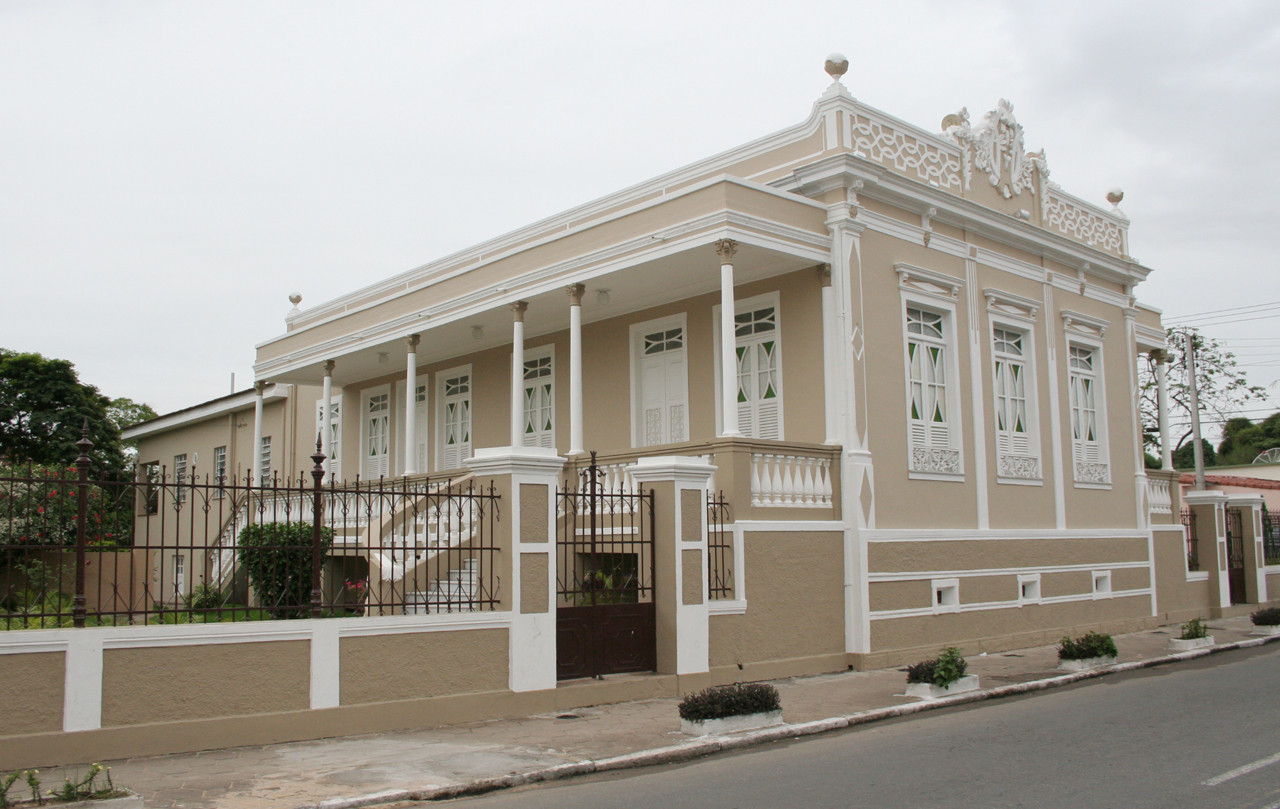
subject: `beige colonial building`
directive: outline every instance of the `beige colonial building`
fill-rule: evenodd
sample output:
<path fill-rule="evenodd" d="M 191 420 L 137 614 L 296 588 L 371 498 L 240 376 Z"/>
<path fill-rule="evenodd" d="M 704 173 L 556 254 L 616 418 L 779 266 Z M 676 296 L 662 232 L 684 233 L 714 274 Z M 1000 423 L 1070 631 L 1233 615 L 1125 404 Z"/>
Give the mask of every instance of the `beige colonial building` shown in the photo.
<path fill-rule="evenodd" d="M 840 82 L 846 65 L 828 60 L 832 82 L 806 119 L 788 128 L 323 303 L 289 312 L 283 332 L 257 345 L 256 387 L 133 427 L 145 474 L 305 476 L 319 435 L 333 480 L 507 477 L 502 513 L 511 535 L 501 607 L 484 625 L 496 647 L 475 654 L 511 675 L 488 690 L 554 692 L 556 591 L 555 508 L 529 485 L 571 479 L 595 450 L 612 486 L 654 488 L 659 522 L 680 536 L 656 565 L 657 671 L 687 686 L 913 661 L 952 643 L 973 651 L 1049 642 L 1080 628 L 1121 630 L 1232 610 L 1233 602 L 1267 600 L 1267 571 L 1256 558 L 1247 571 L 1252 585 L 1235 595 L 1221 525 L 1225 496 L 1200 497 L 1199 563 L 1188 552 L 1173 471 L 1144 471 L 1136 398 L 1138 359 L 1165 346 L 1159 312 L 1137 301 L 1136 290 L 1152 271 L 1132 258 L 1118 190 L 1100 208 L 1056 186 L 1044 153 L 1029 150 L 1009 102 L 974 118 L 964 109 L 929 129 L 906 123 L 855 100 Z M 318 680 L 313 640 L 310 708 L 379 702 L 377 679 L 349 684 L 350 671 L 370 668 L 344 651 L 341 687 Z M 706 493 L 724 492 L 732 584 L 709 584 Z M 437 641 L 470 629 L 415 617 Z M 183 562 L 185 589 L 213 563 L 193 558 Z M 607 699 L 650 692 L 636 686 L 612 690 Z M 455 683 L 430 697 L 466 691 Z"/>

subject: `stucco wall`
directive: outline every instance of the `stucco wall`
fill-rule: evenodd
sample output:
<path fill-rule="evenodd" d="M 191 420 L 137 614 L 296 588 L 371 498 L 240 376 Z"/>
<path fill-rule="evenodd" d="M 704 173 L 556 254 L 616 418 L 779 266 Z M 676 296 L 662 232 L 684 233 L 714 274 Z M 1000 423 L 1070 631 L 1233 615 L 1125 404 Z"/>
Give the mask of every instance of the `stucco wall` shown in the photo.
<path fill-rule="evenodd" d="M 437 632 L 365 636 L 344 638 L 341 645 L 341 702 L 345 705 L 413 699 L 502 689 L 506 687 L 508 664 L 507 631 L 494 629 L 463 632 Z"/>

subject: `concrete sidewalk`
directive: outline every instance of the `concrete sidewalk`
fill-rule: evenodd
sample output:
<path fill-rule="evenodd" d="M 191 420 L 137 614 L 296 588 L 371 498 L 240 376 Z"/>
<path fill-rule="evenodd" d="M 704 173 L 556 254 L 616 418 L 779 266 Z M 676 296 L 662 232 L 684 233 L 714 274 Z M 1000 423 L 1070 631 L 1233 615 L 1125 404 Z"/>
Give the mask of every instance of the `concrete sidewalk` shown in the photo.
<path fill-rule="evenodd" d="M 970 672 L 979 675 L 982 690 L 927 704 L 902 696 L 906 678 L 900 669 L 837 673 L 776 681 L 787 725 L 727 736 L 693 739 L 680 733 L 675 699 L 659 699 L 580 709 L 568 712 L 419 731 L 408 731 L 109 762 L 115 782 L 142 793 L 147 807 L 233 807 L 237 809 L 293 809 L 319 805 L 329 809 L 433 798 L 584 773 L 692 758 L 720 750 L 830 730 L 950 704 L 1037 690 L 1099 675 L 1097 671 L 1070 675 L 1057 670 L 1056 647 L 1044 646 L 968 658 Z M 1197 657 L 1210 651 L 1171 654 L 1167 642 L 1180 633 L 1176 625 L 1117 637 L 1120 670 Z M 1219 649 L 1253 645 L 1280 638 L 1254 638 L 1248 617 L 1215 620 L 1208 624 Z M 50 769 L 44 780 L 61 780 L 61 774 Z"/>

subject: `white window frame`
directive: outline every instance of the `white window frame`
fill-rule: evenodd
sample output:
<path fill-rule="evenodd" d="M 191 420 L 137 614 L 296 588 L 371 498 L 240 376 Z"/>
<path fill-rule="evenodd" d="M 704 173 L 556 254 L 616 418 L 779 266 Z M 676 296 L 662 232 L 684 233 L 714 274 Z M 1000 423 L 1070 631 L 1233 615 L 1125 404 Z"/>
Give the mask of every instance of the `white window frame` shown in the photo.
<path fill-rule="evenodd" d="M 325 481 L 338 479 L 341 472 L 341 459 L 344 454 L 342 450 L 342 433 L 343 411 L 341 394 L 331 394 L 330 401 L 332 414 L 330 450 L 328 460 L 329 474 Z M 323 426 L 323 414 L 324 400 L 321 398 L 317 400 L 315 411 L 316 415 L 316 434 L 319 435 Z"/>
<path fill-rule="evenodd" d="M 948 578 L 931 580 L 932 608 L 933 614 L 956 613 L 960 612 L 959 583 L 959 578 Z"/>
<path fill-rule="evenodd" d="M 213 448 L 214 483 L 218 487 L 214 494 L 214 499 L 220 499 L 224 498 L 226 493 L 224 486 L 228 485 L 227 474 L 227 446 L 224 445 Z"/>
<path fill-rule="evenodd" d="M 255 471 L 259 477 L 258 481 L 260 485 L 264 485 L 271 480 L 272 454 L 272 436 L 264 434 L 261 438 L 261 443 L 258 448 L 258 454 L 259 468 Z"/>
<path fill-rule="evenodd" d="M 373 480 L 390 475 L 393 440 L 392 431 L 392 406 L 391 385 L 385 384 L 364 390 L 361 395 L 360 428 L 360 464 L 357 472 L 363 480 Z M 385 413 L 379 416 L 385 421 L 381 438 L 386 451 L 377 474 L 370 474 L 369 462 L 370 440 L 370 406 L 374 397 L 386 396 Z"/>
<path fill-rule="evenodd" d="M 1041 573 L 1018 574 L 1018 601 L 1019 605 L 1038 604 L 1042 602 Z"/>
<path fill-rule="evenodd" d="M 188 457 L 187 453 L 179 453 L 174 456 L 173 471 L 174 479 L 176 484 L 175 495 L 175 500 L 176 504 L 185 503 L 187 498 L 187 491 L 185 479 L 188 477 Z"/>
<path fill-rule="evenodd" d="M 931 296 L 920 295 L 904 291 L 902 295 L 900 320 L 903 340 L 904 380 L 904 395 L 903 410 L 907 424 L 906 436 L 908 476 L 913 479 L 960 482 L 964 480 L 963 423 L 961 409 L 959 350 L 956 308 L 954 303 Z M 940 344 L 944 351 L 944 367 L 948 377 L 945 383 L 945 396 L 947 435 L 947 444 L 919 442 L 912 427 L 910 411 L 912 399 L 912 383 L 910 346 L 913 337 L 920 337 L 909 332 L 908 313 L 909 308 L 941 316 L 943 337 L 938 340 L 927 339 L 919 341 L 921 345 Z M 954 453 L 954 464 L 947 456 L 937 456 L 937 463 L 931 464 L 917 457 L 917 449 Z"/>
<path fill-rule="evenodd" d="M 744 424 L 740 411 L 739 418 L 739 429 L 745 437 L 774 440 L 785 440 L 783 357 L 781 349 L 782 322 L 779 290 L 735 301 L 735 316 L 768 308 L 773 308 L 775 328 L 772 333 L 775 344 L 776 380 L 777 434 L 772 436 L 761 436 L 757 425 L 753 421 L 750 425 Z M 714 396 L 716 433 L 720 434 L 723 430 L 723 396 L 721 348 L 721 304 L 715 304 L 712 310 Z M 744 344 L 755 344 L 764 340 L 753 335 L 746 338 L 737 338 L 734 352 Z"/>
<path fill-rule="evenodd" d="M 522 404 L 524 411 L 522 422 L 522 445 L 527 446 L 537 446 L 556 449 L 556 428 L 555 407 L 556 397 L 554 344 L 549 344 L 525 350 L 522 373 L 523 385 Z M 528 432 L 529 422 L 529 409 L 527 405 L 531 390 L 535 390 L 539 385 L 544 384 L 543 380 L 549 381 L 551 386 L 550 397 L 550 428 L 538 428 L 532 433 Z M 550 375 L 532 380 L 526 378 L 530 363 L 537 362 L 545 359 L 549 359 Z"/>
<path fill-rule="evenodd" d="M 442 371 L 436 373 L 436 462 L 436 470 L 460 467 L 474 451 L 475 404 L 475 378 L 471 364 L 464 365 Z M 457 464 L 451 468 L 446 461 L 445 456 L 447 449 L 445 441 L 445 414 L 446 406 L 445 385 L 447 380 L 454 379 L 463 375 L 468 376 L 468 390 L 466 395 L 469 439 L 466 443 L 467 451 L 460 454 Z"/>
<path fill-rule="evenodd" d="M 1107 421 L 1107 403 L 1103 346 L 1100 340 L 1076 334 L 1067 334 L 1065 341 L 1066 348 L 1064 360 L 1067 374 L 1067 420 L 1073 483 L 1076 488 L 1089 489 L 1110 489 L 1112 484 Z M 1082 374 L 1072 367 L 1072 347 L 1092 352 L 1093 368 L 1089 375 L 1092 380 L 1093 401 L 1096 423 L 1096 437 L 1093 443 L 1096 447 L 1096 459 L 1088 461 L 1076 439 L 1074 427 L 1075 406 L 1072 400 L 1073 380 Z M 1081 478 L 1081 464 L 1096 464 L 1103 468 L 1105 480 Z"/>
<path fill-rule="evenodd" d="M 187 594 L 186 585 L 186 575 L 185 554 L 177 553 L 172 558 L 173 570 L 173 584 L 175 600 L 174 603 L 181 603 L 183 600 L 183 596 Z"/>
<path fill-rule="evenodd" d="M 649 445 L 644 442 L 644 427 L 639 418 L 642 411 L 641 399 L 643 392 L 640 382 L 641 358 L 644 336 L 649 333 L 681 328 L 683 337 L 681 350 L 684 359 L 685 379 L 684 394 L 685 442 L 691 439 L 691 420 L 688 379 L 689 365 L 689 331 L 687 325 L 687 313 L 680 313 L 635 324 L 630 327 L 630 399 L 632 448 L 662 445 Z"/>
<path fill-rule="evenodd" d="M 1043 464 L 1041 458 L 1042 447 L 1039 426 L 1037 366 L 1035 362 L 1034 321 L 992 314 L 989 320 L 989 342 L 991 353 L 992 388 L 991 393 L 993 434 L 995 443 L 997 482 L 1002 484 L 1025 485 L 1043 485 Z M 1024 388 L 1026 451 L 1018 452 L 1013 448 L 1003 452 L 999 424 L 998 363 L 1003 360 L 1017 361 L 1021 364 Z M 997 348 L 996 334 L 997 330 L 1017 333 L 1022 339 L 1022 355 L 1016 358 L 1011 355 L 1003 355 Z"/>

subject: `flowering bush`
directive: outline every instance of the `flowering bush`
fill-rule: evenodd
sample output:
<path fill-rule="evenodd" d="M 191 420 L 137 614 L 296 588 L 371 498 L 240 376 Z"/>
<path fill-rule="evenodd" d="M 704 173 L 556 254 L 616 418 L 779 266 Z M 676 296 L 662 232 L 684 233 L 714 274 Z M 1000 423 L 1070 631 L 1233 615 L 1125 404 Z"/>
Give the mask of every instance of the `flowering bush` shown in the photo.
<path fill-rule="evenodd" d="M 8 550 L 55 546 L 74 546 L 76 541 L 76 524 L 78 512 L 78 471 L 76 467 L 52 466 L 17 467 L 0 465 L 0 549 Z M 87 544 L 90 549 L 108 549 L 127 544 L 132 530 L 131 488 L 114 484 L 109 487 L 93 481 L 87 491 L 86 532 Z"/>

